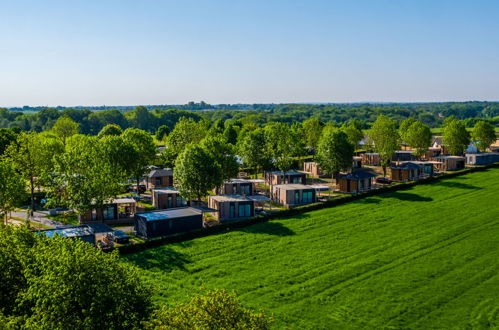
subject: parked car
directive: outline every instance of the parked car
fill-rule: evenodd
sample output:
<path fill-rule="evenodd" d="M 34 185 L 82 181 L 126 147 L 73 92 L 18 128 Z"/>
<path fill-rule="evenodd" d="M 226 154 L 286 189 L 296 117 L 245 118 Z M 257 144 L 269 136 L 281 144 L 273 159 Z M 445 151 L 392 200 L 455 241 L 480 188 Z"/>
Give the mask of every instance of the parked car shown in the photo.
<path fill-rule="evenodd" d="M 113 232 L 114 238 L 114 242 L 121 244 L 125 244 L 129 243 L 129 241 L 130 237 L 124 232 L 121 230 L 116 230 Z"/>
<path fill-rule="evenodd" d="M 393 181 L 385 177 L 379 177 L 375 179 L 376 181 L 376 183 L 383 184 L 389 184 Z"/>

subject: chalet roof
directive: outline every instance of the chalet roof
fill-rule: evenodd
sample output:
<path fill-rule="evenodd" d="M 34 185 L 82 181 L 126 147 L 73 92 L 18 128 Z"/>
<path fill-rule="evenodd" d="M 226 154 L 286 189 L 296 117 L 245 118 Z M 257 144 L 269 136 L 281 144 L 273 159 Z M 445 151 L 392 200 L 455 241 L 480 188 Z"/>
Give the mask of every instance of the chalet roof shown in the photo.
<path fill-rule="evenodd" d="M 50 238 L 54 237 L 56 235 L 69 238 L 89 236 L 93 235 L 94 233 L 90 227 L 86 225 L 80 225 L 78 226 L 65 227 L 61 228 L 51 229 L 39 231 L 40 234 L 44 234 L 46 236 Z"/>
<path fill-rule="evenodd" d="M 445 155 L 443 156 L 438 156 L 433 158 L 438 159 L 445 160 L 449 159 L 464 160 L 465 160 L 465 157 L 461 156 Z"/>
<path fill-rule="evenodd" d="M 285 176 L 294 175 L 306 175 L 306 173 L 297 171 L 295 170 L 290 170 L 285 172 L 281 171 L 274 171 L 266 172 L 275 175 L 287 175 Z"/>
<path fill-rule="evenodd" d="M 344 174 L 340 174 L 339 173 L 338 178 L 341 178 L 351 180 L 362 180 L 372 178 L 377 176 L 377 174 L 373 172 L 367 171 L 353 171 L 355 172 Z"/>
<path fill-rule="evenodd" d="M 424 165 L 413 162 L 406 162 L 396 165 L 391 165 L 390 168 L 395 169 L 404 169 L 406 170 L 419 169 L 423 167 L 423 166 Z"/>
<path fill-rule="evenodd" d="M 167 187 L 165 188 L 156 188 L 152 190 L 153 193 L 162 194 L 177 194 L 179 193 L 177 189 L 173 187 Z"/>
<path fill-rule="evenodd" d="M 236 202 L 253 201 L 248 197 L 250 196 L 235 195 L 231 194 L 229 195 L 219 195 L 209 196 L 209 200 L 210 199 L 221 202 Z"/>
<path fill-rule="evenodd" d="M 308 185 L 300 184 L 281 184 L 277 185 L 274 185 L 273 188 L 278 188 L 284 190 L 303 190 L 314 189 L 314 188 Z"/>
<path fill-rule="evenodd" d="M 258 195 L 251 195 L 246 197 L 256 202 L 270 201 L 271 199 L 269 197 L 262 195 L 256 194 Z"/>
<path fill-rule="evenodd" d="M 244 183 L 253 183 L 253 181 L 248 179 L 243 179 L 233 178 L 235 179 L 231 179 L 223 183 L 227 184 Z"/>
<path fill-rule="evenodd" d="M 144 218 L 148 221 L 153 221 L 169 219 L 176 218 L 188 217 L 196 215 L 201 215 L 202 211 L 198 209 L 191 207 L 186 207 L 182 208 L 173 208 L 165 210 L 159 211 L 148 212 L 136 214 L 136 215 Z"/>
<path fill-rule="evenodd" d="M 169 168 L 164 169 L 154 168 L 147 174 L 148 179 L 149 178 L 160 177 L 169 176 L 173 176 L 173 170 Z"/>
<path fill-rule="evenodd" d="M 98 224 L 87 224 L 86 226 L 90 227 L 94 234 L 95 233 L 106 233 L 113 232 L 113 229 L 109 226 L 106 224 L 100 223 L 96 223 Z"/>

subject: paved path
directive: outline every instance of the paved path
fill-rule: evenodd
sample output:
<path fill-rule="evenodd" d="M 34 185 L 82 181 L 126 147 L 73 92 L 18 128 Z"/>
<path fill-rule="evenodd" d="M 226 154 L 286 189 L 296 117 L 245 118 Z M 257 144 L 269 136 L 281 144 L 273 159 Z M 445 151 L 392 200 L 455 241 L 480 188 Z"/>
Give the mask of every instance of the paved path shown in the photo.
<path fill-rule="evenodd" d="M 48 214 L 48 211 L 35 211 L 34 214 L 32 221 L 43 225 L 45 226 L 52 227 L 62 226 L 65 225 L 61 222 L 53 220 L 47 218 Z M 16 212 L 12 212 L 12 216 L 18 217 L 19 218 L 26 219 L 27 215 L 27 211 L 14 211 Z"/>

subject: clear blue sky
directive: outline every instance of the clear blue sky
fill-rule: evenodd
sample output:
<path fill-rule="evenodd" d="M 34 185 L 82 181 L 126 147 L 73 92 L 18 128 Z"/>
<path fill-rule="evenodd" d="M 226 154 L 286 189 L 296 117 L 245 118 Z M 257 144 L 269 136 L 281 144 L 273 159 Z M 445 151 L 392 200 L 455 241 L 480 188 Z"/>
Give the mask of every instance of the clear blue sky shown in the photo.
<path fill-rule="evenodd" d="M 209 103 L 333 102 L 385 101 L 499 100 L 499 1 L 380 0 L 360 1 L 199 0 L 158 1 L 152 0 L 77 0 L 45 1 L 1 0 L 0 7 L 0 106 L 45 105 L 53 106 L 92 105 L 174 104 L 203 100 Z"/>

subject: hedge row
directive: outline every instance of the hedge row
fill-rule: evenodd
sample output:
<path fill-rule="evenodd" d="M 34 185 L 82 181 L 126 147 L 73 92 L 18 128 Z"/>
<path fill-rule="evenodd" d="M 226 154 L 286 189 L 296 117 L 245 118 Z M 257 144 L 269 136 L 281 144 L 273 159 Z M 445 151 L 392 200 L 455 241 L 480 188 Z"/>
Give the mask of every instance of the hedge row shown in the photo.
<path fill-rule="evenodd" d="M 123 254 L 133 253 L 167 244 L 175 243 L 193 239 L 226 232 L 230 230 L 246 227 L 252 225 L 269 221 L 274 219 L 292 216 L 319 209 L 332 207 L 368 197 L 396 191 L 405 190 L 417 185 L 424 184 L 429 184 L 442 179 L 452 178 L 458 176 L 474 172 L 483 171 L 493 167 L 499 167 L 499 163 L 489 165 L 469 168 L 451 173 L 447 173 L 420 180 L 392 185 L 369 191 L 353 195 L 347 195 L 331 200 L 307 205 L 285 210 L 279 212 L 266 215 L 262 215 L 242 220 L 226 222 L 216 226 L 173 235 L 149 240 L 139 243 L 128 245 L 118 247 L 120 253 Z"/>

